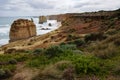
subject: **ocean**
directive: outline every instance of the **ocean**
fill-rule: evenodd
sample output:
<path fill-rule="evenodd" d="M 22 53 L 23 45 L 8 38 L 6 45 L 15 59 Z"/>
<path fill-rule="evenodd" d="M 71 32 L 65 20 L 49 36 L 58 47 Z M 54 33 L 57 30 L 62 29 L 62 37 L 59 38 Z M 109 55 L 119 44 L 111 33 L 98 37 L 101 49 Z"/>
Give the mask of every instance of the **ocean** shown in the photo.
<path fill-rule="evenodd" d="M 21 19 L 27 19 L 31 20 L 31 17 L 36 25 L 37 31 L 37 35 L 42 35 L 54 30 L 61 26 L 61 23 L 59 22 L 56 21 L 58 20 L 46 20 L 48 21 L 42 24 L 37 23 L 39 22 L 39 18 L 38 17 L 34 17 L 28 16 L 30 17 L 0 17 L 0 46 L 3 45 L 10 43 L 9 42 L 9 33 L 11 25 L 12 24 L 14 20 Z M 43 30 L 46 28 L 48 28 L 48 30 Z M 49 24 L 50 23 L 53 25 L 49 26 Z"/>

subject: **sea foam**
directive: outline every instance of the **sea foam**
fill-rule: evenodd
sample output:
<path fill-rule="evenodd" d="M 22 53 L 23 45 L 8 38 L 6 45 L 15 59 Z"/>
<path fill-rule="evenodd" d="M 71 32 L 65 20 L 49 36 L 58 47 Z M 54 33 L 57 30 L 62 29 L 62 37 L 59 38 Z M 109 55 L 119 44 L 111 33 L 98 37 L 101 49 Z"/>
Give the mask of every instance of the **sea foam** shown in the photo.
<path fill-rule="evenodd" d="M 61 26 L 61 23 L 59 22 L 56 21 L 58 20 L 47 20 L 47 22 L 42 23 L 44 24 L 39 24 L 39 18 L 33 18 L 34 23 L 36 24 L 37 34 L 38 35 L 42 35 L 52 31 L 56 29 Z M 4 25 L 0 25 L 0 45 L 3 45 L 8 43 L 9 41 L 9 37 L 10 25 L 12 24 L 6 24 Z M 30 20 L 32 18 L 26 18 Z M 52 26 L 49 26 L 49 22 L 51 25 Z M 46 30 L 46 28 L 47 28 L 47 29 Z"/>

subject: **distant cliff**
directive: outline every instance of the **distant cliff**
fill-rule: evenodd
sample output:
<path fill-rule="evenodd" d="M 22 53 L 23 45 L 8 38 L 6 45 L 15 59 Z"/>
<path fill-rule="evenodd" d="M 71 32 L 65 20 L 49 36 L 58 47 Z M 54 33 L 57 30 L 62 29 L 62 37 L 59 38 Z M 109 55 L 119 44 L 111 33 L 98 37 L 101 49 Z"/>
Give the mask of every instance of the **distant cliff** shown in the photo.
<path fill-rule="evenodd" d="M 60 14 L 58 15 L 51 15 L 47 16 L 49 20 L 53 20 L 62 21 L 66 19 L 69 15 L 67 14 Z"/>
<path fill-rule="evenodd" d="M 26 39 L 31 37 L 36 36 L 36 28 L 35 24 L 31 21 L 26 19 L 19 19 L 15 21 L 14 21 L 11 26 L 9 37 L 10 37 L 10 42 L 16 41 L 17 40 Z"/>
<path fill-rule="evenodd" d="M 92 12 L 78 13 L 70 13 L 55 15 L 50 15 L 46 17 L 50 20 L 54 20 L 63 21 L 67 19 L 68 18 L 72 18 L 72 17 L 76 18 L 74 17 L 82 19 L 88 18 L 93 19 L 107 19 L 111 17 L 119 16 L 120 15 L 120 11 L 118 10 L 114 11 L 106 11 Z"/>
<path fill-rule="evenodd" d="M 78 13 L 70 13 L 69 16 L 71 17 L 75 17 L 73 18 L 77 17 L 75 18 L 81 18 L 81 19 L 85 18 L 96 19 L 108 19 L 112 17 L 115 17 L 120 15 L 120 11 L 118 10 L 114 11 L 102 11 L 96 12 L 92 12 Z"/>

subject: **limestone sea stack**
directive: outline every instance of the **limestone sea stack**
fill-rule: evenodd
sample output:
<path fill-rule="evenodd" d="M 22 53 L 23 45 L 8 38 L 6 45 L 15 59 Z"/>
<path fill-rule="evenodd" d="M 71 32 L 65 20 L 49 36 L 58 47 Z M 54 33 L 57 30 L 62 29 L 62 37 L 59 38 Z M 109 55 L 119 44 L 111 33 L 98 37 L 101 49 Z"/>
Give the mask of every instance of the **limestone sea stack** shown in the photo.
<path fill-rule="evenodd" d="M 9 36 L 10 38 L 9 42 L 13 42 L 18 40 L 27 39 L 31 37 L 36 36 L 36 26 L 31 20 L 25 19 L 19 19 L 17 20 L 12 23 Z"/>
<path fill-rule="evenodd" d="M 47 22 L 47 17 L 45 16 L 40 16 L 39 19 L 39 24 L 44 24 L 42 23 Z"/>

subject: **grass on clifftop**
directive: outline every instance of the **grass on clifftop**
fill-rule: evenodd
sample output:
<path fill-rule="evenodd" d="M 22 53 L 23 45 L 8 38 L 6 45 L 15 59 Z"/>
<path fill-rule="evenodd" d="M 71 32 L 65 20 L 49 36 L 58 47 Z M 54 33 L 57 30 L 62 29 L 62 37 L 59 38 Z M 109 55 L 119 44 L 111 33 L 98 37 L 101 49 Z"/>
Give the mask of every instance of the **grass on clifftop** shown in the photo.
<path fill-rule="evenodd" d="M 83 51 L 73 43 L 72 44 L 65 43 L 67 44 L 63 44 L 56 46 L 52 46 L 46 49 L 37 49 L 33 51 L 26 51 L 26 53 L 8 54 L 4 55 L 0 55 L 0 78 L 2 79 L 7 78 L 11 76 L 14 76 L 16 68 L 16 65 L 22 62 L 23 64 L 24 62 L 26 69 L 27 67 L 33 69 L 35 69 L 33 68 L 40 70 L 38 74 L 34 78 L 33 76 L 33 80 L 43 80 L 47 79 L 54 80 L 52 79 L 61 80 L 62 78 L 68 80 L 69 80 L 74 78 L 79 79 L 90 77 L 92 80 L 93 78 L 94 75 L 97 79 L 107 79 L 107 76 L 116 76 L 120 74 L 119 60 L 120 56 L 119 51 L 120 51 L 118 45 L 117 47 L 115 46 L 114 45 L 113 50 L 117 50 L 112 53 L 116 54 L 115 56 L 111 56 L 111 52 L 100 52 L 98 53 L 96 52 L 102 49 L 104 51 L 104 48 L 97 48 L 99 46 L 97 46 L 93 48 L 88 48 L 89 53 L 91 49 L 94 49 L 94 53 L 93 51 L 90 53 L 89 54 Z M 109 50 L 109 47 L 107 46 L 106 50 Z M 100 53 L 105 53 L 104 55 Z M 104 56 L 105 58 L 101 57 Z M 104 45 L 102 46 L 104 47 Z"/>
<path fill-rule="evenodd" d="M 120 28 L 118 28 L 114 26 L 119 26 L 119 22 L 117 22 L 119 18 L 118 19 L 114 18 L 114 20 L 110 21 L 109 20 L 104 22 L 104 20 L 102 21 L 103 25 L 100 26 L 105 27 L 100 29 L 104 30 L 102 29 L 106 28 L 104 29 L 107 31 L 100 33 L 92 33 L 88 34 L 84 37 L 80 38 L 79 35 L 76 34 L 74 35 L 75 30 L 73 29 L 67 29 L 69 30 L 69 34 L 65 33 L 69 36 L 64 36 L 68 39 L 65 42 L 58 45 L 56 45 L 43 49 L 39 48 L 34 50 L 15 52 L 14 49 L 12 53 L 11 49 L 9 50 L 11 54 L 8 54 L 0 55 L 0 80 L 5 79 L 15 80 L 11 78 L 14 77 L 16 77 L 17 80 L 19 79 L 24 80 L 24 78 L 28 77 L 27 74 L 17 76 L 17 78 L 15 75 L 18 73 L 19 75 L 19 71 L 18 71 L 19 67 L 24 66 L 22 70 L 20 67 L 20 71 L 24 72 L 25 69 L 36 70 L 37 70 L 37 74 L 34 75 L 31 80 L 79 80 L 119 80 L 120 78 L 120 32 Z M 65 23 L 63 24 L 69 27 L 70 23 L 63 22 Z M 79 23 L 75 21 L 74 19 L 75 23 Z M 79 19 L 77 20 L 78 22 L 79 20 Z"/>

